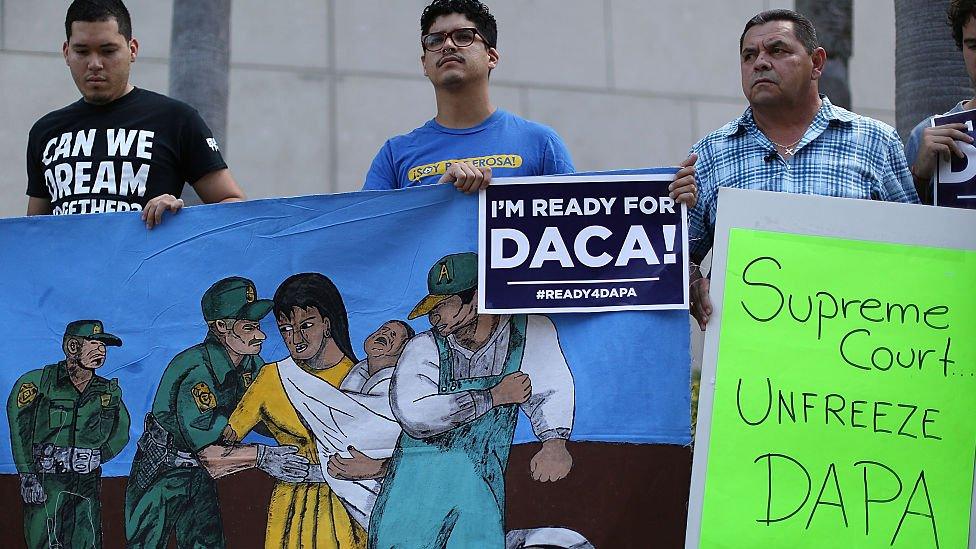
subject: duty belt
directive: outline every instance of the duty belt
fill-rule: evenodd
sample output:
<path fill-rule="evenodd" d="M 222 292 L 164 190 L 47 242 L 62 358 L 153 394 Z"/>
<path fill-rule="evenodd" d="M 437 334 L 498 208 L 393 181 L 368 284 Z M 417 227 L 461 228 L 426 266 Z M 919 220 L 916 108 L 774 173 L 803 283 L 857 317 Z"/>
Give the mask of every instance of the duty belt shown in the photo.
<path fill-rule="evenodd" d="M 191 453 L 176 449 L 173 443 L 172 435 L 163 428 L 151 413 L 146 415 L 144 430 L 137 443 L 137 454 L 138 466 L 134 468 L 130 481 L 146 490 L 159 474 L 172 469 L 178 468 L 199 467 L 200 463 Z"/>
<path fill-rule="evenodd" d="M 69 472 L 81 474 L 86 474 L 95 471 L 101 465 L 101 455 L 99 449 L 57 446 L 51 443 L 33 444 L 32 451 L 36 467 L 39 473 L 65 473 Z"/>

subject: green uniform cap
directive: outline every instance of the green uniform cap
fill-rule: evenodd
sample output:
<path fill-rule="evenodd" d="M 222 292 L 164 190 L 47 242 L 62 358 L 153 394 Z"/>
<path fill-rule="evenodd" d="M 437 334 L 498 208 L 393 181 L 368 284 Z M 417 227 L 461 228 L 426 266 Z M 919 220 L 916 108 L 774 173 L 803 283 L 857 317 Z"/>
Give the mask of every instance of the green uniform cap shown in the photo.
<path fill-rule="evenodd" d="M 221 319 L 231 319 L 257 321 L 267 315 L 273 309 L 273 301 L 265 299 L 257 299 L 256 289 L 254 283 L 246 278 L 238 277 L 230 277 L 221 280 L 212 285 L 204 294 L 201 302 L 204 319 L 209 322 Z"/>
<path fill-rule="evenodd" d="M 427 280 L 428 290 L 428 295 L 416 305 L 407 318 L 413 319 L 427 314 L 439 303 L 445 299 L 476 287 L 478 282 L 478 268 L 477 255 L 472 252 L 465 252 L 446 256 L 437 261 L 429 271 Z"/>
<path fill-rule="evenodd" d="M 71 336 L 100 341 L 109 346 L 122 346 L 122 341 L 119 337 L 105 332 L 101 321 L 97 320 L 76 320 L 67 325 L 64 336 L 67 337 Z"/>

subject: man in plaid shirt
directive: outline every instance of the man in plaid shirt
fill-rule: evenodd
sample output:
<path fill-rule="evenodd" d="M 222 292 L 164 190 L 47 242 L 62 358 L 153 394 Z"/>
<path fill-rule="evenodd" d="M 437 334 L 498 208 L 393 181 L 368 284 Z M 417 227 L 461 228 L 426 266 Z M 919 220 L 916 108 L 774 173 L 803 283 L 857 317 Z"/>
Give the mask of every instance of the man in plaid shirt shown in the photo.
<path fill-rule="evenodd" d="M 826 59 L 826 51 L 818 45 L 815 29 L 809 19 L 791 10 L 769 10 L 756 15 L 746 25 L 740 40 L 740 63 L 743 92 L 750 106 L 741 116 L 703 138 L 692 149 L 698 156 L 696 170 L 701 199 L 690 214 L 690 243 L 692 262 L 699 263 L 711 248 L 716 217 L 718 186 L 807 194 L 916 203 L 918 199 L 898 135 L 891 126 L 832 105 L 826 96 L 819 95 L 818 84 Z M 703 331 L 712 312 L 708 291 L 709 282 L 696 267 L 691 288 L 692 312 Z"/>

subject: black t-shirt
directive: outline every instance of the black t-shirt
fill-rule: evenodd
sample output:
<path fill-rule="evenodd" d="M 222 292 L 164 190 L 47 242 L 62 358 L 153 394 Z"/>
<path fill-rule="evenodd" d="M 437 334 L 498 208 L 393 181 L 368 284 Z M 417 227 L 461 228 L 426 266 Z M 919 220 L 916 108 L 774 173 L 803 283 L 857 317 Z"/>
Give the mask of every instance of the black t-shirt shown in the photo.
<path fill-rule="evenodd" d="M 27 151 L 28 196 L 50 199 L 54 214 L 70 214 L 141 210 L 150 199 L 163 194 L 180 196 L 185 182 L 194 183 L 207 174 L 227 167 L 211 131 L 195 109 L 184 103 L 150 91 L 136 88 L 108 105 L 92 105 L 82 99 L 68 106 L 48 114 L 36 122 L 30 132 Z"/>

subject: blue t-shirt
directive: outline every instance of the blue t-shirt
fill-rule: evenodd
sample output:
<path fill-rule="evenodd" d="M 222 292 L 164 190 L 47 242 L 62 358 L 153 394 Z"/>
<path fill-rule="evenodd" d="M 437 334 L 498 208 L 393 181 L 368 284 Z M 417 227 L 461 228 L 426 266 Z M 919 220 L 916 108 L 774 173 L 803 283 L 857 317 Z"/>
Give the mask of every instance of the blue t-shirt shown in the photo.
<path fill-rule="evenodd" d="M 549 175 L 575 172 L 570 155 L 564 143 L 554 130 L 541 124 L 526 120 L 511 113 L 498 109 L 480 125 L 463 129 L 446 128 L 432 119 L 423 126 L 408 133 L 389 139 L 377 154 L 367 174 L 363 190 L 378 190 L 395 189 L 437 183 L 452 163 L 462 160 L 468 161 L 481 168 L 490 166 L 494 177 Z"/>

